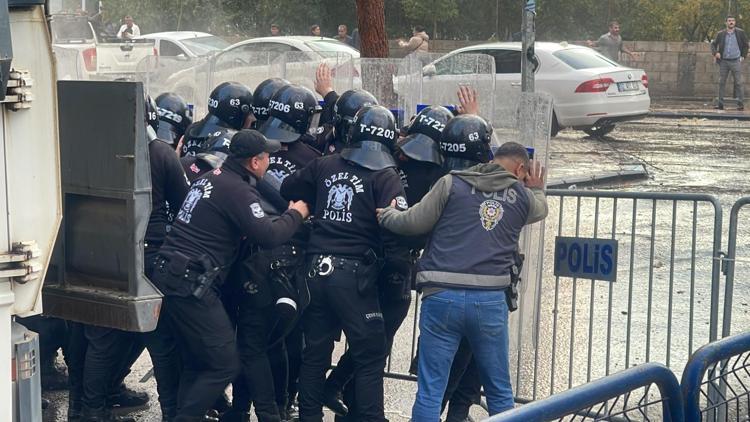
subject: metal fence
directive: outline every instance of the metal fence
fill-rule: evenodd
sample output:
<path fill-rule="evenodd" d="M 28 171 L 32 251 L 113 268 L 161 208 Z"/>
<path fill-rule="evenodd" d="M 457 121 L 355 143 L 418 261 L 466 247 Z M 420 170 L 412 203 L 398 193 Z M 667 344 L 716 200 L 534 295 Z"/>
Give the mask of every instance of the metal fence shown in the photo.
<path fill-rule="evenodd" d="M 722 337 L 750 329 L 750 283 L 739 282 L 735 287 L 735 275 L 739 270 L 739 274 L 750 274 L 750 231 L 750 224 L 742 225 L 741 215 L 748 212 L 750 201 L 750 197 L 742 197 L 731 207 L 728 235 L 727 255 L 724 259 L 725 264 L 724 271 L 726 275 L 726 283 L 724 301 L 724 312 L 722 332 Z"/>
<path fill-rule="evenodd" d="M 746 332 L 705 345 L 695 352 L 683 371 L 681 385 L 685 408 L 685 420 L 689 422 L 710 421 L 746 421 L 750 419 L 750 332 Z"/>
<path fill-rule="evenodd" d="M 721 204 L 714 196 L 697 194 L 552 190 L 548 192 L 550 213 L 546 221 L 544 255 L 538 266 L 541 275 L 537 292 L 532 332 L 515 342 L 515 353 L 511 356 L 517 397 L 522 402 L 538 399 L 643 362 L 659 361 L 671 368 L 682 368 L 695 347 L 717 338 L 719 325 L 720 261 L 722 215 Z M 614 239 L 619 242 L 617 281 L 613 283 L 553 276 L 555 235 Z"/>
<path fill-rule="evenodd" d="M 563 421 L 628 421 L 632 420 L 647 421 L 670 421 L 681 422 L 683 418 L 683 403 L 677 379 L 669 369 L 662 364 L 647 363 L 609 376 L 492 417 L 487 420 L 491 422 Z"/>

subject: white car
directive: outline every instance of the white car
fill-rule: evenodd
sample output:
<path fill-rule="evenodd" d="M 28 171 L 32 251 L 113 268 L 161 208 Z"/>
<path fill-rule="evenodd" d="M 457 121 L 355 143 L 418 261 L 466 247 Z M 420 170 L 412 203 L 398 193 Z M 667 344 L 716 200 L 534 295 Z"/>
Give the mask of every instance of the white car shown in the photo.
<path fill-rule="evenodd" d="M 584 131 L 591 135 L 601 136 L 612 131 L 617 122 L 640 119 L 649 112 L 650 100 L 648 89 L 648 77 L 644 71 L 623 66 L 589 48 L 565 43 L 537 42 L 534 47 L 538 65 L 535 71 L 535 91 L 549 93 L 553 98 L 552 137 L 562 128 L 571 128 Z M 476 45 L 455 50 L 423 67 L 423 86 L 428 87 L 430 83 L 440 83 L 443 79 L 460 78 L 455 68 L 455 56 L 463 54 L 482 54 L 491 56 L 495 62 L 495 76 L 496 92 L 510 92 L 521 89 L 521 43 L 505 42 Z"/>
<path fill-rule="evenodd" d="M 253 90 L 263 80 L 273 77 L 280 77 L 314 90 L 315 71 L 319 63 L 326 61 L 335 73 L 334 88 L 341 92 L 361 85 L 359 67 L 354 60 L 359 58 L 359 51 L 332 38 L 305 36 L 281 36 L 250 39 L 231 45 L 207 61 L 199 59 L 191 59 L 196 64 L 174 62 L 163 68 L 163 74 L 152 75 L 152 80 L 160 80 L 159 87 L 161 91 L 171 91 L 177 93 L 196 105 L 199 115 L 204 108 L 206 99 L 212 88 L 225 81 L 233 81 L 243 83 Z"/>
<path fill-rule="evenodd" d="M 185 31 L 174 31 L 170 32 L 165 32 L 146 34 L 135 38 L 153 40 L 157 54 L 162 57 L 177 57 L 194 58 L 208 55 L 219 52 L 232 45 L 225 40 L 217 36 L 205 32 Z"/>

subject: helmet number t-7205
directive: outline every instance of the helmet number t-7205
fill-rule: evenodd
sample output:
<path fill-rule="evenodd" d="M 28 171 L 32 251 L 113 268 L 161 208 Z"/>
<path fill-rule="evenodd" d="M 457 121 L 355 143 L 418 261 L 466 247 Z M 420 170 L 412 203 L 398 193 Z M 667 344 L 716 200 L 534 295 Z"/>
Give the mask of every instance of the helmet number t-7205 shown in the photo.
<path fill-rule="evenodd" d="M 441 142 L 440 145 L 441 149 L 442 149 L 448 152 L 466 152 L 466 144 L 451 143 Z"/>

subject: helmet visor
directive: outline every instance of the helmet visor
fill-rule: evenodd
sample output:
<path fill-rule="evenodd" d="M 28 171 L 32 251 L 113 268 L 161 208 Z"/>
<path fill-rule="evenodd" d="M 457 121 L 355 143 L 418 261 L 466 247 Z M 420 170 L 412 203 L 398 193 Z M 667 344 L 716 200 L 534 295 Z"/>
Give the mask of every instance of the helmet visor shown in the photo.
<path fill-rule="evenodd" d="M 443 158 L 438 145 L 431 137 L 423 134 L 415 133 L 404 138 L 399 144 L 401 151 L 408 157 L 417 161 L 430 162 L 441 166 L 443 162 Z"/>
<path fill-rule="evenodd" d="M 272 117 L 262 124 L 258 130 L 269 139 L 277 140 L 282 143 L 290 143 L 299 139 L 301 135 L 294 128 L 275 117 Z"/>
<path fill-rule="evenodd" d="M 391 167 L 396 167 L 396 163 L 389 149 L 384 145 L 378 142 L 370 141 L 364 141 L 346 147 L 341 153 L 342 157 L 361 166 L 374 171 L 380 170 Z"/>

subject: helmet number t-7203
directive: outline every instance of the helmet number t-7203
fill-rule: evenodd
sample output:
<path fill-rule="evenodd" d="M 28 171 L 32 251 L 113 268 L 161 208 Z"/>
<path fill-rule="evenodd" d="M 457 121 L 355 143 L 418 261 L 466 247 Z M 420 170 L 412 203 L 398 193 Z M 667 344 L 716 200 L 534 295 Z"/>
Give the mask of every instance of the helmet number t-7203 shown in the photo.
<path fill-rule="evenodd" d="M 392 139 L 395 137 L 395 133 L 393 130 L 387 129 L 381 127 L 373 126 L 369 126 L 365 124 L 360 124 L 360 133 L 364 133 L 366 132 L 379 137 L 384 137 L 388 139 Z"/>

